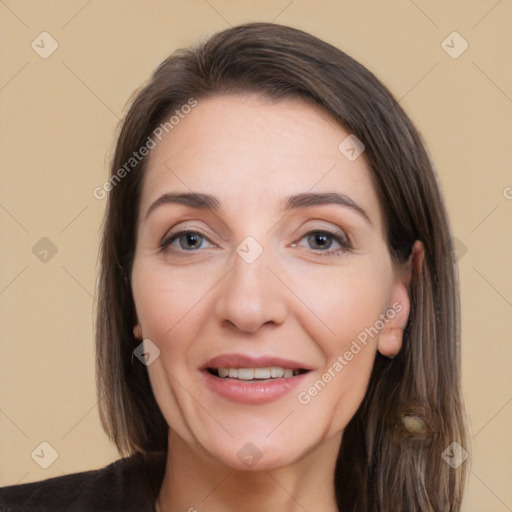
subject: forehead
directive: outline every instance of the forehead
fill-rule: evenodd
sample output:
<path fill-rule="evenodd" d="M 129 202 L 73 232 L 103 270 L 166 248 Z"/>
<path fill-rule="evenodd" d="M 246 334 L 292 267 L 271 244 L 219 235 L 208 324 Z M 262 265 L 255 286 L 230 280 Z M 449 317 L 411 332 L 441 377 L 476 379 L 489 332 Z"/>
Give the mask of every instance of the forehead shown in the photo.
<path fill-rule="evenodd" d="M 275 102 L 256 95 L 226 95 L 199 100 L 197 105 L 179 120 L 150 153 L 144 183 L 141 205 L 141 212 L 162 194 L 171 191 L 214 193 L 228 206 L 244 206 L 280 203 L 284 196 L 310 191 L 319 192 L 337 191 L 349 195 L 365 208 L 370 217 L 379 224 L 379 210 L 377 198 L 372 186 L 368 166 L 363 155 L 351 162 L 337 147 L 351 134 L 320 109 L 300 99 L 288 99 Z"/>

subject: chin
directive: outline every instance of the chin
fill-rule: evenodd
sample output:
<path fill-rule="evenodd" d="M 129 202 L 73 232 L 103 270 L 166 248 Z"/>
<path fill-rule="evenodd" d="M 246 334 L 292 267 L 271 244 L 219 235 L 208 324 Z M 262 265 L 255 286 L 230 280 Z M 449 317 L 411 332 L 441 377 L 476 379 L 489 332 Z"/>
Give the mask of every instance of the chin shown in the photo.
<path fill-rule="evenodd" d="M 216 460 L 237 471 L 264 471 L 273 470 L 293 464 L 306 455 L 312 448 L 308 451 L 303 442 L 291 444 L 286 444 L 286 440 L 278 437 L 273 440 L 265 437 L 265 435 L 255 436 L 246 436 L 236 437 L 225 444 L 214 446 L 203 446 Z"/>

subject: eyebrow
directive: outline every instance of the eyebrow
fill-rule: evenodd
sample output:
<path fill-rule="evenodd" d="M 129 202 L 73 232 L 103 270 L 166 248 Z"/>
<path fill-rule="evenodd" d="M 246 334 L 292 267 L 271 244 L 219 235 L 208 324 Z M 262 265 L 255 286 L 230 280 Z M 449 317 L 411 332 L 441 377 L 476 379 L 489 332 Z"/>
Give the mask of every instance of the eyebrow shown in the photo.
<path fill-rule="evenodd" d="M 373 224 L 364 209 L 348 196 L 344 194 L 331 192 L 325 193 L 308 193 L 301 193 L 287 197 L 281 203 L 281 210 L 286 213 L 294 209 L 314 207 L 314 206 L 335 204 L 349 208 L 360 215 L 368 224 Z M 151 204 L 146 213 L 144 219 L 147 219 L 152 212 L 159 207 L 165 204 L 179 204 L 202 210 L 209 210 L 213 212 L 219 211 L 221 207 L 221 202 L 216 196 L 205 194 L 192 192 L 190 193 L 167 193 L 163 195 Z"/>

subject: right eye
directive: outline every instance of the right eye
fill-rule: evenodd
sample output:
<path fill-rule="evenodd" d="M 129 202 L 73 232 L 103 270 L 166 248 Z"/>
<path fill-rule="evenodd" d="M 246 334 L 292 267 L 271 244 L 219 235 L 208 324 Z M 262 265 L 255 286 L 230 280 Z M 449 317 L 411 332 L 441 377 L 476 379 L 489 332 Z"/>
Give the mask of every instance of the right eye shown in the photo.
<path fill-rule="evenodd" d="M 160 247 L 162 250 L 166 250 L 173 246 L 172 250 L 182 250 L 188 252 L 194 252 L 198 249 L 200 249 L 203 241 L 209 241 L 206 236 L 198 231 L 190 230 L 184 230 L 170 235 L 161 242 Z M 178 242 L 179 249 L 175 244 L 177 242 Z"/>

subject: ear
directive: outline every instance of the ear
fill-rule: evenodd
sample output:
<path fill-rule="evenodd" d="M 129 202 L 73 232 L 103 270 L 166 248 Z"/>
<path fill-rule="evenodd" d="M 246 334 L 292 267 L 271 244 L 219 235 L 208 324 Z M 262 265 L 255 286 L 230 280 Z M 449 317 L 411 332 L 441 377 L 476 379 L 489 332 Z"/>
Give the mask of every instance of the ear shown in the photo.
<path fill-rule="evenodd" d="M 134 327 L 133 326 L 133 331 L 134 337 L 138 340 L 142 340 L 142 332 L 141 327 L 139 322 L 138 321 Z"/>
<path fill-rule="evenodd" d="M 403 340 L 403 333 L 407 325 L 410 311 L 410 287 L 413 276 L 418 276 L 421 272 L 424 255 L 424 248 L 423 243 L 417 240 L 414 243 L 408 260 L 398 272 L 392 291 L 390 302 L 386 315 L 387 320 L 379 335 L 377 347 L 378 351 L 386 357 L 393 358 L 399 353 L 402 348 Z"/>

